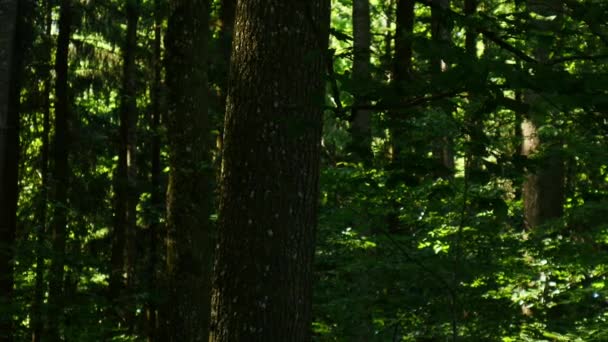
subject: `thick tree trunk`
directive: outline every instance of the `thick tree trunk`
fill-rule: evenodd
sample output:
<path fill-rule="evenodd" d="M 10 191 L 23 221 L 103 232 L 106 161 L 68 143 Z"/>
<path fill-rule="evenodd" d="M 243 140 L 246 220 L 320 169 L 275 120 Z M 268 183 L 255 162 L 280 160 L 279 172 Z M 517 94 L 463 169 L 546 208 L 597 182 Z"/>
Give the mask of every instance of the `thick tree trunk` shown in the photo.
<path fill-rule="evenodd" d="M 533 228 L 544 223 L 548 220 L 561 217 L 563 213 L 563 205 L 565 188 L 564 175 L 565 170 L 563 158 L 560 153 L 562 146 L 561 136 L 549 140 L 543 141 L 539 135 L 538 128 L 545 123 L 551 113 L 546 111 L 539 111 L 542 100 L 540 95 L 531 90 L 524 93 L 524 100 L 531 105 L 531 111 L 525 117 L 521 126 L 523 139 L 522 148 L 522 156 L 533 157 L 541 148 L 545 151 L 543 156 L 537 159 L 532 167 L 528 168 L 523 185 L 522 192 L 524 207 L 524 220 L 526 228 Z M 549 2 L 535 0 L 528 3 L 529 9 L 543 16 L 548 16 L 558 13 L 551 7 Z M 536 40 L 535 57 L 539 62 L 547 61 L 552 44 L 547 44 L 547 37 Z M 556 32 L 559 19 L 552 21 L 543 21 L 539 18 L 536 22 L 536 26 L 548 32 Z"/>
<path fill-rule="evenodd" d="M 133 286 L 135 255 L 136 209 L 138 198 L 136 183 L 137 172 L 136 165 L 136 140 L 137 110 L 136 99 L 137 95 L 136 88 L 136 74 L 135 55 L 137 47 L 137 29 L 139 0 L 128 0 L 126 4 L 127 29 L 126 33 L 123 58 L 123 77 L 120 113 L 120 123 L 119 134 L 120 140 L 118 165 L 115 183 L 115 222 L 112 245 L 110 287 L 110 298 L 115 301 L 122 297 L 121 292 L 125 290 L 131 290 Z M 122 317 L 128 320 L 133 314 L 129 305 L 122 304 Z"/>
<path fill-rule="evenodd" d="M 210 156 L 210 135 L 211 127 L 208 115 L 207 90 L 207 53 L 209 2 L 205 0 L 175 0 L 170 3 L 169 24 L 166 39 L 166 57 L 168 96 L 168 115 L 167 120 L 170 170 L 167 197 L 167 262 L 169 282 L 169 337 L 171 341 L 207 341 L 209 331 L 212 254 L 212 236 L 210 219 L 213 175 Z"/>
<path fill-rule="evenodd" d="M 63 308 L 63 288 L 66 235 L 68 204 L 69 170 L 68 157 L 70 150 L 70 127 L 71 115 L 69 106 L 68 85 L 68 53 L 71 31 L 71 0 L 62 0 L 60 5 L 59 34 L 57 40 L 57 47 L 55 59 L 55 73 L 56 77 L 55 88 L 55 124 L 54 149 L 53 157 L 54 161 L 54 168 L 52 173 L 54 209 L 51 228 L 53 256 L 51 262 L 50 271 L 48 304 L 49 308 L 48 336 L 50 341 L 60 341 L 60 326 Z"/>
<path fill-rule="evenodd" d="M 370 52 L 371 40 L 370 15 L 370 7 L 369 0 L 353 0 L 353 37 L 354 41 L 353 52 L 353 64 L 352 75 L 355 86 L 355 107 L 369 105 L 367 98 L 368 89 L 371 78 Z M 367 109 L 359 109 L 355 108 L 352 112 L 351 125 L 351 134 L 352 138 L 351 151 L 354 155 L 354 159 L 368 162 L 372 160 L 371 141 L 371 118 L 372 112 Z"/>
<path fill-rule="evenodd" d="M 329 23 L 329 0 L 298 1 L 294 0 L 238 1 L 227 106 L 219 220 L 219 238 L 214 279 L 214 320 L 213 341 L 311 341 L 312 262 L 317 211 L 322 109 L 324 102 L 324 75 Z"/>
<path fill-rule="evenodd" d="M 449 9 L 450 5 L 450 0 L 431 0 L 436 4 L 432 8 L 432 37 L 436 44 L 441 47 L 441 51 L 445 51 L 451 43 L 451 24 L 448 19 L 445 11 Z M 436 177 L 448 177 L 452 175 L 454 170 L 454 149 L 452 137 L 446 135 L 438 138 L 434 143 L 433 154 L 437 162 L 438 167 L 435 173 Z M 432 61 L 432 72 L 436 73 L 440 73 L 447 70 L 447 63 L 443 56 L 437 55 Z M 450 104 L 446 103 L 441 106 L 448 116 L 452 116 L 452 109 Z"/>
<path fill-rule="evenodd" d="M 18 190 L 17 182 L 18 160 L 18 112 L 19 98 L 18 75 L 16 66 L 18 62 L 15 57 L 17 40 L 17 32 L 18 0 L 0 0 L 0 61 L 0 306 L 7 308 L 12 307 L 12 300 L 14 280 L 13 258 L 14 254 L 16 227 L 16 210 Z M 0 320 L 0 341 L 9 342 L 13 340 L 13 327 L 11 315 L 1 315 Z"/>

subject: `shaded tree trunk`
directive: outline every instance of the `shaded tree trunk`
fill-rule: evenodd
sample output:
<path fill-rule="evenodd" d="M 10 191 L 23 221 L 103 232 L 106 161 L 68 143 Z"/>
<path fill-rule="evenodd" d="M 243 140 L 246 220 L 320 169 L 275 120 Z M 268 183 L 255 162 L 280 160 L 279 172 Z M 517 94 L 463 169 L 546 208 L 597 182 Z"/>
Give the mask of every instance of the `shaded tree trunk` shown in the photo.
<path fill-rule="evenodd" d="M 54 167 L 52 173 L 53 203 L 53 214 L 51 226 L 53 256 L 51 260 L 49 281 L 48 314 L 48 337 L 50 341 L 59 341 L 61 318 L 63 314 L 63 288 L 65 255 L 68 206 L 69 169 L 68 158 L 70 151 L 70 136 L 71 114 L 69 106 L 68 83 L 68 52 L 71 32 L 72 10 L 71 0 L 62 0 L 60 6 L 59 30 L 55 60 L 55 133 L 53 141 L 54 151 L 53 155 Z"/>
<path fill-rule="evenodd" d="M 120 115 L 118 164 L 115 185 L 115 222 L 112 245 L 110 287 L 110 296 L 111 300 L 117 301 L 126 294 L 123 290 L 132 290 L 133 286 L 135 255 L 136 210 L 138 198 L 136 183 L 137 174 L 136 163 L 136 140 L 137 110 L 136 99 L 137 95 L 135 55 L 137 47 L 137 29 L 139 0 L 128 0 L 126 6 L 127 28 L 123 56 L 123 77 Z M 128 321 L 133 314 L 130 305 L 121 304 L 122 312 L 121 316 Z"/>
<path fill-rule="evenodd" d="M 432 14 L 431 24 L 432 28 L 432 38 L 441 51 L 445 51 L 451 43 L 451 25 L 446 13 L 450 6 L 450 0 L 432 0 L 435 5 L 431 8 Z M 437 162 L 438 167 L 435 173 L 436 177 L 448 177 L 452 175 L 454 170 L 454 148 L 452 138 L 448 134 L 440 137 L 435 141 L 433 149 L 433 154 Z M 432 66 L 431 69 L 433 73 L 440 73 L 447 70 L 447 63 L 443 56 L 437 55 L 431 62 Z M 453 107 L 447 102 L 440 105 L 447 116 L 451 118 Z"/>
<path fill-rule="evenodd" d="M 329 0 L 298 1 L 294 0 L 238 1 L 228 94 L 219 215 L 219 238 L 214 278 L 213 323 L 211 341 L 310 341 L 312 313 L 312 260 L 314 252 L 314 231 L 316 226 L 322 113 L 324 101 L 324 75 L 329 23 Z"/>
<path fill-rule="evenodd" d="M 407 96 L 406 88 L 408 83 L 412 78 L 412 58 L 413 54 L 412 45 L 412 38 L 414 25 L 415 13 L 414 9 L 415 4 L 415 0 L 397 0 L 395 16 L 396 26 L 394 48 L 394 56 L 392 62 L 392 86 L 395 98 L 399 100 Z M 393 172 L 392 182 L 402 182 L 405 178 L 403 172 L 405 164 L 406 158 L 403 151 L 407 138 L 407 131 L 406 124 L 407 114 L 402 110 L 393 109 L 388 112 L 388 116 L 390 135 L 390 166 Z M 387 226 L 389 231 L 397 231 L 399 224 L 398 216 L 400 204 L 396 201 L 392 201 L 391 205 L 392 209 L 388 214 L 386 220 Z"/>
<path fill-rule="evenodd" d="M 162 240 L 160 214 L 162 207 L 161 176 L 161 165 L 160 152 L 161 146 L 160 125 L 163 111 L 161 102 L 162 92 L 162 67 L 161 46 L 162 34 L 161 30 L 163 18 L 160 0 L 154 0 L 154 28 L 153 59 L 152 64 L 154 75 L 151 90 L 152 109 L 150 127 L 152 132 L 151 147 L 151 161 L 150 178 L 151 192 L 150 207 L 149 242 L 148 251 L 149 255 L 146 275 L 148 288 L 152 295 L 147 299 L 146 308 L 146 314 L 147 342 L 167 340 L 166 329 L 162 329 L 160 325 L 158 301 L 161 292 L 160 279 L 156 276 L 159 269 L 160 260 L 159 256 L 162 255 L 161 240 Z"/>
<path fill-rule="evenodd" d="M 222 68 L 222 72 L 227 76 L 221 81 L 221 104 L 225 107 L 227 77 L 229 70 L 229 64 L 231 53 L 231 49 L 234 26 L 236 4 L 237 0 L 221 0 L 220 17 L 221 22 L 220 39 L 220 54 L 222 59 L 219 62 Z"/>
<path fill-rule="evenodd" d="M 392 82 L 396 97 L 401 98 L 407 95 L 405 92 L 406 83 L 411 80 L 412 64 L 412 38 L 415 14 L 414 10 L 415 0 L 397 0 L 396 15 L 395 49 L 392 68 L 393 80 Z M 400 157 L 405 138 L 405 133 L 403 124 L 404 120 L 403 112 L 395 110 L 389 111 L 389 119 L 391 122 L 392 160 L 395 165 L 401 165 Z"/>
<path fill-rule="evenodd" d="M 483 170 L 483 160 L 482 158 L 485 154 L 485 143 L 486 139 L 484 131 L 484 127 L 483 116 L 486 112 L 486 108 L 480 108 L 471 109 L 466 113 L 465 122 L 465 130 L 468 134 L 469 138 L 465 153 L 465 171 L 467 176 L 474 180 L 479 179 Z M 465 42 L 465 50 L 469 57 L 470 69 L 474 68 L 477 60 L 477 31 L 471 26 L 466 27 Z M 464 5 L 464 14 L 469 17 L 473 16 L 477 11 L 478 0 L 465 0 Z M 480 95 L 473 90 L 469 90 L 468 98 L 469 104 L 476 104 L 476 102 L 481 101 Z"/>
<path fill-rule="evenodd" d="M 563 205 L 565 189 L 564 160 L 561 153 L 563 143 L 560 137 L 541 139 L 538 128 L 549 120 L 551 116 L 555 114 L 543 107 L 541 95 L 529 89 L 524 95 L 524 101 L 530 104 L 530 112 L 525 115 L 521 127 L 523 140 L 521 154 L 529 158 L 534 157 L 539 151 L 544 150 L 542 155 L 529 164 L 522 189 L 522 194 L 524 206 L 524 220 L 526 228 L 533 228 L 544 223 L 548 220 L 558 218 L 563 215 Z M 551 32 L 551 35 L 542 35 L 532 42 L 536 44 L 535 57 L 540 62 L 546 61 L 549 56 L 551 47 L 555 40 L 553 33 L 557 32 L 559 19 L 552 21 L 545 21 L 536 18 L 534 25 L 545 32 Z M 560 13 L 547 2 L 536 0 L 528 4 L 530 10 L 544 16 Z"/>
<path fill-rule="evenodd" d="M 52 65 L 52 38 L 51 34 L 52 22 L 52 11 L 53 7 L 50 0 L 45 2 L 45 17 L 44 15 L 45 30 L 44 37 L 48 55 L 41 77 L 43 81 L 42 99 L 43 107 L 41 110 L 43 114 L 43 127 L 41 153 L 40 168 L 40 172 L 42 176 L 40 202 L 38 205 L 38 226 L 36 229 L 36 257 L 35 278 L 34 297 L 32 303 L 32 342 L 40 342 L 42 338 L 44 324 L 42 312 L 44 297 L 44 267 L 45 259 L 42 253 L 47 231 L 47 214 L 49 179 L 49 139 L 51 126 L 50 119 L 50 98 L 52 83 L 51 71 Z"/>
<path fill-rule="evenodd" d="M 371 161 L 372 157 L 371 144 L 371 118 L 372 112 L 367 109 L 357 109 L 356 106 L 362 106 L 369 105 L 367 93 L 369 93 L 369 83 L 371 79 L 370 51 L 371 41 L 370 14 L 370 5 L 369 0 L 353 0 L 352 20 L 353 22 L 353 38 L 354 42 L 353 51 L 353 63 L 352 76 L 355 87 L 355 109 L 352 110 L 351 123 L 351 132 L 352 140 L 350 148 L 356 160 L 367 162 Z"/>
<path fill-rule="evenodd" d="M 219 82 L 219 117 L 214 120 L 215 127 L 219 133 L 216 138 L 216 149 L 218 157 L 215 160 L 216 179 L 220 178 L 221 153 L 223 144 L 223 122 L 225 114 L 228 76 L 229 72 L 229 63 L 231 56 L 231 48 L 234 29 L 234 25 L 236 6 L 237 0 L 221 0 L 220 11 L 221 29 L 219 35 L 220 54 L 215 63 L 218 70 Z"/>
<path fill-rule="evenodd" d="M 12 300 L 14 280 L 14 272 L 13 265 L 16 230 L 16 218 L 18 187 L 18 115 L 19 99 L 18 70 L 19 61 L 16 57 L 18 36 L 18 14 L 19 0 L 5 0 L 0 2 L 0 64 L 0 306 L 6 309 L 0 317 L 0 341 L 12 342 L 14 330 L 11 313 L 13 304 Z"/>
<path fill-rule="evenodd" d="M 209 2 L 205 0 L 175 0 L 170 2 L 169 26 L 166 37 L 166 58 L 168 97 L 168 114 L 167 121 L 169 148 L 169 183 L 167 193 L 167 272 L 169 279 L 169 300 L 168 306 L 169 335 L 170 341 L 208 341 L 210 311 L 212 240 L 210 219 L 212 191 L 211 184 L 213 177 L 210 154 L 211 127 L 208 115 L 207 90 L 207 53 Z"/>

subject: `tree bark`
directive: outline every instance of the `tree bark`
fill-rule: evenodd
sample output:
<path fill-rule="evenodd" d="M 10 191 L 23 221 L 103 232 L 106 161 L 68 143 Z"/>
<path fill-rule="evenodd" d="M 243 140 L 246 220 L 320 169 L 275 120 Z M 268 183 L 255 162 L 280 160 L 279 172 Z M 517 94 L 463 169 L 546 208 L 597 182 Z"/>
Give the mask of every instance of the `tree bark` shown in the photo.
<path fill-rule="evenodd" d="M 149 237 L 147 275 L 147 285 L 149 290 L 153 295 L 147 299 L 146 308 L 146 314 L 147 342 L 167 340 L 166 329 L 161 328 L 158 298 L 161 292 L 160 280 L 157 274 L 160 264 L 160 256 L 162 252 L 161 243 L 161 225 L 159 213 L 162 207 L 161 176 L 161 160 L 160 156 L 161 148 L 160 123 L 163 112 L 161 103 L 162 91 L 162 60 L 161 54 L 162 26 L 163 16 L 159 0 L 154 0 L 154 28 L 153 57 L 152 66 L 154 75 L 151 90 L 152 109 L 150 127 L 152 132 L 151 145 L 151 164 L 150 175 L 151 195 L 149 216 L 151 220 L 149 226 Z"/>
<path fill-rule="evenodd" d="M 445 51 L 451 43 L 451 24 L 448 19 L 446 13 L 450 6 L 450 0 L 431 0 L 436 4 L 432 8 L 432 17 L 431 21 L 433 41 L 437 44 L 436 46 L 441 47 L 441 51 Z M 452 175 L 454 170 L 454 149 L 452 137 L 446 135 L 438 138 L 435 142 L 433 149 L 433 154 L 437 162 L 438 167 L 435 173 L 436 177 L 448 177 Z M 440 73 L 447 70 L 447 63 L 442 55 L 436 55 L 432 62 L 432 73 Z M 452 106 L 448 103 L 444 103 L 441 107 L 446 113 L 446 115 L 452 116 Z"/>
<path fill-rule="evenodd" d="M 51 126 L 50 117 L 51 106 L 50 99 L 52 84 L 51 70 L 52 68 L 52 52 L 53 48 L 51 32 L 52 24 L 52 2 L 48 0 L 45 3 L 44 11 L 45 10 L 44 22 L 45 26 L 44 41 L 46 46 L 47 58 L 41 77 L 43 82 L 42 99 L 43 127 L 40 166 L 40 172 L 42 176 L 40 200 L 37 213 L 38 219 L 38 226 L 36 229 L 36 257 L 35 278 L 34 297 L 32 301 L 32 342 L 41 342 L 44 325 L 42 309 L 44 298 L 44 267 L 45 259 L 42 253 L 47 231 L 47 213 L 49 181 L 49 139 Z"/>
<path fill-rule="evenodd" d="M 560 137 L 541 140 L 538 129 L 553 114 L 542 108 L 542 97 L 530 89 L 524 95 L 524 99 L 530 106 L 531 110 L 524 118 L 521 125 L 523 139 L 522 148 L 522 155 L 532 159 L 542 149 L 545 155 L 535 158 L 534 166 L 527 168 L 522 190 L 522 194 L 524 205 L 524 220 L 526 228 L 535 228 L 551 219 L 560 218 L 563 214 L 563 205 L 565 189 L 564 174 L 565 170 L 563 157 L 560 153 L 563 144 Z M 559 19 L 556 19 L 552 22 L 536 19 L 535 25 L 539 28 L 553 34 L 536 40 L 535 57 L 541 63 L 547 60 L 554 40 L 553 33 L 557 31 Z M 560 13 L 550 6 L 548 2 L 536 0 L 528 4 L 530 10 L 544 16 Z M 545 39 L 550 39 L 549 43 Z"/>
<path fill-rule="evenodd" d="M 16 216 L 18 189 L 17 183 L 18 179 L 18 118 L 19 92 L 17 66 L 19 61 L 15 59 L 17 38 L 18 0 L 1 0 L 0 5 L 0 65 L 0 306 L 7 308 L 9 313 L 11 312 L 14 280 L 14 272 L 13 265 L 16 230 Z M 0 316 L 0 341 L 9 342 L 13 340 L 13 328 L 12 315 L 8 314 Z"/>
<path fill-rule="evenodd" d="M 62 0 L 60 5 L 59 32 L 57 40 L 57 48 L 55 58 L 55 73 L 56 77 L 55 88 L 55 133 L 53 141 L 54 149 L 53 157 L 54 165 L 52 174 L 54 207 L 51 227 L 53 256 L 51 262 L 50 269 L 48 307 L 49 307 L 48 336 L 50 341 L 59 341 L 61 318 L 63 314 L 63 286 L 68 206 L 69 169 L 68 158 L 70 151 L 70 135 L 71 115 L 69 106 L 68 83 L 68 51 L 71 33 L 72 9 L 71 0 Z"/>
<path fill-rule="evenodd" d="M 175 0 L 170 2 L 169 24 L 166 39 L 166 59 L 168 95 L 168 115 L 167 120 L 170 170 L 167 197 L 167 271 L 169 279 L 169 337 L 171 341 L 208 341 L 210 314 L 212 236 L 210 219 L 212 191 L 211 184 L 213 177 L 210 154 L 211 138 L 211 127 L 208 115 L 207 90 L 207 53 L 209 2 L 205 0 Z"/>
<path fill-rule="evenodd" d="M 329 0 L 298 1 L 294 0 L 238 1 L 236 15 L 235 40 L 233 45 L 227 105 L 219 214 L 219 238 L 214 278 L 213 323 L 211 341 L 311 341 L 312 260 L 314 253 L 314 234 L 317 217 L 318 186 L 325 61 L 328 40 L 329 18 Z"/>
<path fill-rule="evenodd" d="M 395 48 L 392 70 L 393 78 L 392 84 L 395 91 L 395 95 L 399 98 L 407 95 L 404 90 L 407 82 L 411 80 L 412 64 L 412 38 L 415 14 L 414 10 L 415 0 L 397 0 L 396 15 Z M 405 134 L 403 124 L 403 112 L 393 110 L 389 112 L 389 120 L 391 121 L 392 161 L 395 165 L 400 165 L 400 155 L 405 138 Z"/>
<path fill-rule="evenodd" d="M 353 26 L 353 63 L 352 76 L 355 87 L 355 107 L 369 105 L 367 98 L 368 89 L 371 78 L 370 52 L 371 40 L 370 15 L 370 7 L 369 0 L 353 0 L 352 22 Z M 372 112 L 367 109 L 353 109 L 351 121 L 351 151 L 354 155 L 354 159 L 366 162 L 370 162 L 372 158 L 371 143 L 371 118 Z"/>
<path fill-rule="evenodd" d="M 112 245 L 110 285 L 110 299 L 116 301 L 124 296 L 124 291 L 132 289 L 133 285 L 135 254 L 136 210 L 138 197 L 136 184 L 137 180 L 136 157 L 136 129 L 138 116 L 136 101 L 137 97 L 135 56 L 137 47 L 137 27 L 139 16 L 139 0 L 128 0 L 125 5 L 127 21 L 127 27 L 123 57 L 123 71 L 119 134 L 120 139 L 118 153 L 119 158 L 115 183 L 115 222 Z M 122 318 L 127 319 L 132 315 L 130 305 L 121 304 Z"/>

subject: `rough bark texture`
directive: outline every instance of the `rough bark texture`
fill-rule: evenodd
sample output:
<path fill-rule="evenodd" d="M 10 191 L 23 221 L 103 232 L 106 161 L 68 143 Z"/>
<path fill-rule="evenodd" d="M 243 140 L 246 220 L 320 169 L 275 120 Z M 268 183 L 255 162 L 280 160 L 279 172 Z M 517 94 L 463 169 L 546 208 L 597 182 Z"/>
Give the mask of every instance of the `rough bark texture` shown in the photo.
<path fill-rule="evenodd" d="M 170 169 L 167 197 L 167 262 L 169 282 L 169 337 L 171 341 L 207 341 L 210 316 L 211 260 L 212 252 L 210 210 L 212 172 L 210 156 L 210 124 L 208 116 L 207 91 L 207 52 L 209 4 L 207 0 L 171 0 L 169 23 L 166 39 L 166 56 L 168 99 L 168 115 L 167 119 Z"/>
<path fill-rule="evenodd" d="M 528 168 L 522 191 L 524 206 L 524 221 L 527 228 L 533 228 L 544 223 L 548 220 L 561 217 L 563 213 L 563 205 L 565 188 L 564 177 L 564 161 L 560 153 L 562 146 L 561 138 L 559 137 L 543 141 L 539 135 L 538 128 L 546 122 L 552 114 L 542 107 L 542 99 L 538 94 L 531 90 L 524 93 L 524 100 L 529 104 L 531 109 L 524 119 L 521 126 L 523 139 L 522 148 L 522 155 L 530 158 L 543 149 L 545 154 L 535 159 L 534 166 Z M 552 35 L 539 37 L 536 41 L 535 56 L 539 62 L 547 61 L 554 39 Z M 559 13 L 556 8 L 549 6 L 557 4 L 544 1 L 529 1 L 529 9 L 543 16 L 547 16 Z M 538 18 L 534 24 L 539 29 L 549 32 L 554 32 L 558 29 L 557 25 L 559 19 L 552 21 L 544 21 Z"/>
<path fill-rule="evenodd" d="M 48 336 L 50 341 L 60 341 L 60 326 L 63 304 L 63 287 L 68 205 L 67 197 L 69 184 L 69 173 L 68 156 L 70 149 L 70 134 L 69 127 L 71 118 L 68 93 L 68 52 L 71 30 L 71 0 L 62 0 L 60 6 L 59 33 L 57 40 L 57 47 L 55 59 L 55 73 L 56 77 L 55 88 L 55 133 L 53 143 L 54 149 L 53 153 L 54 167 L 52 173 L 53 203 L 54 203 L 51 227 L 53 256 L 50 267 L 48 307 L 49 305 Z"/>
<path fill-rule="evenodd" d="M 0 341 L 9 342 L 13 340 L 13 332 L 11 311 L 14 277 L 13 265 L 14 247 L 16 227 L 17 181 L 18 157 L 18 110 L 19 96 L 15 68 L 16 61 L 15 57 L 17 30 L 18 0 L 0 0 L 0 62 L 0 305 L 3 309 L 0 315 Z"/>
<path fill-rule="evenodd" d="M 123 53 L 123 72 L 119 131 L 118 164 L 115 182 L 115 221 L 112 244 L 110 287 L 110 298 L 115 301 L 122 297 L 120 292 L 132 287 L 134 273 L 136 218 L 136 209 L 138 198 L 136 183 L 137 170 L 136 165 L 136 126 L 137 122 L 136 87 L 136 74 L 135 55 L 137 44 L 138 0 L 128 0 L 126 6 L 127 28 Z"/>
<path fill-rule="evenodd" d="M 227 105 L 219 216 L 219 238 L 214 279 L 213 322 L 212 341 L 311 341 L 311 313 L 312 261 L 314 250 L 314 234 L 317 218 L 318 183 L 325 63 L 329 23 L 329 0 L 300 1 L 296 0 L 238 1 Z"/>
<path fill-rule="evenodd" d="M 450 0 L 431 0 L 436 4 L 432 8 L 432 37 L 434 42 L 439 46 L 441 51 L 445 51 L 451 43 L 451 24 L 445 12 L 450 8 Z M 454 168 L 454 148 L 452 138 L 448 136 L 441 136 L 434 142 L 433 153 L 438 165 L 435 175 L 439 177 L 448 177 L 452 175 Z M 432 62 L 432 72 L 439 73 L 447 70 L 447 63 L 441 55 L 436 55 Z M 442 107 L 446 114 L 451 116 L 452 109 L 450 104 L 445 103 Z"/>
<path fill-rule="evenodd" d="M 369 83 L 371 79 L 370 50 L 371 41 L 370 20 L 370 7 L 369 0 L 353 0 L 353 10 L 352 14 L 353 26 L 353 37 L 354 41 L 353 52 L 353 64 L 352 75 L 355 86 L 355 107 L 369 105 L 366 94 L 369 90 Z M 371 119 L 372 111 L 365 109 L 358 109 L 354 108 L 352 112 L 351 125 L 351 135 L 352 137 L 351 150 L 355 158 L 364 161 L 370 161 L 372 157 L 371 144 Z"/>

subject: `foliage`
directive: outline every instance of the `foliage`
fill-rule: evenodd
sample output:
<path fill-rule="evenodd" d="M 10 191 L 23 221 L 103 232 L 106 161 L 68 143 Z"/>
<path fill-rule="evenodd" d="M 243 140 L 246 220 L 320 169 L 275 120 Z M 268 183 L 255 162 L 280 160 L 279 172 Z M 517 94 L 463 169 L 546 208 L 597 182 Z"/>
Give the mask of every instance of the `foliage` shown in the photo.
<path fill-rule="evenodd" d="M 431 1 L 415 1 L 415 24 L 410 37 L 413 46 L 412 75 L 399 94 L 394 88 L 392 67 L 395 29 L 395 1 L 371 0 L 371 81 L 361 85 L 352 79 L 352 0 L 333 0 L 332 5 L 332 62 L 328 72 L 322 163 L 320 210 L 316 250 L 313 330 L 317 341 L 430 341 L 453 340 L 490 341 L 608 341 L 608 288 L 605 281 L 608 271 L 608 91 L 608 28 L 603 20 L 608 14 L 608 1 L 562 1 L 553 15 L 543 16 L 521 0 L 481 1 L 475 14 L 463 14 L 464 0 L 454 0 L 447 14 L 453 25 L 448 48 L 433 41 Z M 147 303 L 163 303 L 167 298 L 149 279 L 147 264 L 153 258 L 163 264 L 163 248 L 150 252 L 153 222 L 163 226 L 165 208 L 153 202 L 151 178 L 153 138 L 162 137 L 161 166 L 166 167 L 165 127 L 153 132 L 150 117 L 153 92 L 155 11 L 167 12 L 163 1 L 157 9 L 153 0 L 142 0 L 137 52 L 138 178 L 137 278 L 122 302 L 130 308 L 116 307 L 114 298 L 108 298 L 118 142 L 122 52 L 126 20 L 122 1 L 74 1 L 77 21 L 71 38 L 69 72 L 71 107 L 76 119 L 72 146 L 65 289 L 68 298 L 62 312 L 62 335 L 66 341 L 140 341 L 146 333 L 145 314 Z M 40 208 L 50 211 L 57 205 L 47 193 L 53 184 L 44 184 L 42 153 L 45 135 L 53 136 L 55 129 L 44 130 L 44 115 L 54 95 L 45 82 L 52 79 L 58 12 L 56 1 L 41 1 L 33 18 L 33 45 L 29 51 L 22 93 L 18 243 L 15 247 L 15 305 L 0 308 L 0 314 L 11 312 L 16 326 L 16 340 L 29 340 L 38 262 L 47 282 L 49 261 L 56 257 L 51 247 L 48 217 L 41 222 Z M 551 156 L 559 156 L 565 166 L 564 214 L 532 229 L 526 228 L 521 184 Z M 222 130 L 224 69 L 219 39 L 221 1 L 216 1 L 211 21 L 209 93 L 214 124 L 213 132 L 199 133 L 216 135 Z M 349 152 L 351 111 L 359 94 L 366 94 L 372 110 L 372 160 L 358 161 Z M 521 155 L 521 121 L 529 116 L 539 120 L 538 136 L 545 144 L 530 158 Z M 449 177 L 437 177 L 437 141 L 453 141 L 455 168 Z M 475 52 L 465 50 L 466 35 L 475 32 Z M 135 313 L 130 325 L 116 318 L 129 308 Z M 443 73 L 432 71 L 438 56 L 449 66 Z M 548 50 L 546 61 L 536 60 L 541 48 Z M 166 168 L 158 180 L 162 189 L 166 189 Z M 162 282 L 163 269 L 152 269 Z"/>

